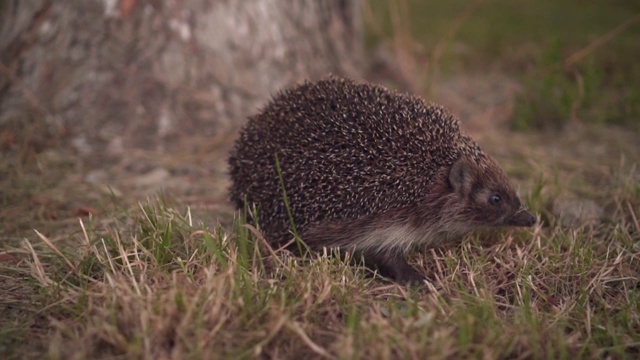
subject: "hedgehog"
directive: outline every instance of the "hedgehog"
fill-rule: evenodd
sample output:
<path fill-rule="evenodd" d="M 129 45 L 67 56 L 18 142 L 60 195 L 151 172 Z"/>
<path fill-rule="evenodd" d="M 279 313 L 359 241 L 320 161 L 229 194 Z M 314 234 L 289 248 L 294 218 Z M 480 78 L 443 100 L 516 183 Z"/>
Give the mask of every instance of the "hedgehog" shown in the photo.
<path fill-rule="evenodd" d="M 428 104 L 418 97 L 389 90 L 381 86 L 332 76 L 316 82 L 306 82 L 276 95 L 257 115 L 250 117 L 242 129 L 229 158 L 229 170 L 232 183 L 229 196 L 238 208 L 255 205 L 257 210 L 254 215 L 265 238 L 274 246 L 292 244 L 294 225 L 301 240 L 313 251 L 335 248 L 360 260 L 384 276 L 405 284 L 423 281 L 424 277 L 408 263 L 407 256 L 413 249 L 461 243 L 465 235 L 477 230 L 501 227 L 531 227 L 536 220 L 523 204 L 502 169 L 473 139 L 461 132 L 459 121 L 440 105 Z"/>

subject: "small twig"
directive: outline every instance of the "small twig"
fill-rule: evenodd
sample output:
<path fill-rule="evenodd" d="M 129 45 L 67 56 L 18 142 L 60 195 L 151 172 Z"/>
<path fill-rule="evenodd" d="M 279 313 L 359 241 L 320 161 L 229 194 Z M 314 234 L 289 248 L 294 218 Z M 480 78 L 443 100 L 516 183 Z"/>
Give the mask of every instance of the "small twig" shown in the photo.
<path fill-rule="evenodd" d="M 33 262 L 30 267 L 31 269 L 31 275 L 37 280 L 38 280 L 43 287 L 50 285 L 52 282 L 50 278 L 46 274 L 46 273 L 37 253 L 29 241 L 26 238 L 23 243 L 27 250 L 33 258 Z"/>
<path fill-rule="evenodd" d="M 286 323 L 287 328 L 288 328 L 297 334 L 308 347 L 313 351 L 319 355 L 324 356 L 322 357 L 333 359 L 334 357 L 325 350 L 325 349 L 313 342 L 300 326 L 299 326 L 297 322 L 291 321 Z"/>
<path fill-rule="evenodd" d="M 56 246 L 47 238 L 42 234 L 36 230 L 34 229 L 35 232 L 42 241 L 55 252 L 64 259 L 68 266 L 76 273 L 78 273 L 77 269 L 73 264 Z"/>
<path fill-rule="evenodd" d="M 446 35 L 441 38 L 436 44 L 433 51 L 431 64 L 432 68 L 431 77 L 428 82 L 430 83 L 437 81 L 439 74 L 439 65 L 445 49 L 446 45 L 451 42 L 452 39 L 462 26 L 475 11 L 485 0 L 475 0 L 473 3 L 469 4 L 465 10 L 456 18 Z M 428 72 L 428 67 L 424 69 Z"/>
<path fill-rule="evenodd" d="M 630 202 L 627 201 L 627 205 L 630 213 L 634 222 L 634 224 L 636 228 L 636 231 L 639 235 L 640 233 L 640 224 L 636 215 Z"/>
<path fill-rule="evenodd" d="M 261 354 L 263 347 L 269 343 L 281 330 L 286 322 L 286 317 L 282 316 L 275 325 L 271 327 L 271 330 L 268 335 L 261 340 L 258 344 L 254 346 L 254 355 L 257 356 Z"/>
<path fill-rule="evenodd" d="M 582 76 L 578 70 L 574 68 L 572 72 L 575 78 L 578 88 L 578 98 L 573 101 L 571 105 L 571 120 L 574 124 L 578 122 L 577 113 L 579 107 L 584 98 L 584 82 Z"/>
<path fill-rule="evenodd" d="M 412 87 L 412 91 L 416 92 L 420 91 L 419 86 L 416 82 L 411 80 L 415 77 L 411 74 L 417 69 L 414 42 L 411 37 L 411 28 L 410 15 L 407 9 L 406 3 L 400 0 L 389 2 L 389 7 L 390 15 L 393 31 L 393 36 L 392 40 L 399 70 L 404 80 L 408 80 L 409 85 Z"/>
<path fill-rule="evenodd" d="M 379 23 L 375 20 L 371 3 L 371 1 L 365 1 L 365 5 L 363 7 L 363 15 L 365 21 L 369 27 L 377 37 L 381 39 L 384 38 L 384 31 L 381 27 Z"/>
<path fill-rule="evenodd" d="M 610 41 L 630 26 L 636 22 L 640 21 L 640 13 L 638 13 L 632 17 L 616 27 L 607 33 L 601 36 L 581 49 L 575 52 L 564 60 L 564 66 L 568 68 L 570 67 L 597 49 L 601 47 Z"/>
<path fill-rule="evenodd" d="M 567 57 L 564 61 L 564 66 L 566 70 L 572 72 L 576 80 L 578 88 L 578 98 L 571 103 L 571 121 L 575 123 L 578 121 L 577 116 L 577 111 L 584 97 L 584 83 L 583 78 L 578 70 L 573 67 L 576 63 L 599 48 L 603 46 L 629 27 L 634 23 L 640 20 L 640 12 L 613 29 L 590 43 L 586 46 Z"/>
<path fill-rule="evenodd" d="M 282 262 L 273 249 L 267 241 L 257 229 L 253 226 L 249 224 L 245 224 L 244 226 L 248 229 L 255 235 L 259 242 L 261 242 L 267 249 L 267 250 L 272 256 L 279 265 L 288 270 L 290 270 L 288 266 Z"/>

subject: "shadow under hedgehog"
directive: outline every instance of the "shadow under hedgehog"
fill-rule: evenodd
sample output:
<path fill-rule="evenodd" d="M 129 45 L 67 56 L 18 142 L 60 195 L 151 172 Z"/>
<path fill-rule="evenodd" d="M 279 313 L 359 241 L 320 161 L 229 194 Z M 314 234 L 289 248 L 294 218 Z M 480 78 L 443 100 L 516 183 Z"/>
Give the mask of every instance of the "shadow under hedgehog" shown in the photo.
<path fill-rule="evenodd" d="M 508 226 L 532 226 L 536 219 L 523 205 L 501 168 L 471 138 L 460 131 L 459 122 L 440 105 L 427 105 L 419 98 L 394 92 L 380 86 L 332 77 L 313 83 L 308 82 L 276 95 L 261 113 L 250 118 L 242 130 L 229 159 L 232 184 L 230 194 L 237 207 L 242 209 L 246 202 L 258 206 L 258 222 L 267 240 L 274 245 L 286 244 L 292 239 L 289 216 L 285 205 L 282 187 L 283 182 L 294 221 L 301 239 L 312 249 L 337 248 L 363 258 L 366 264 L 400 283 L 419 282 L 424 278 L 407 263 L 406 256 L 411 249 L 461 241 L 464 235 L 479 229 Z M 282 182 L 276 166 L 276 156 L 281 166 Z"/>

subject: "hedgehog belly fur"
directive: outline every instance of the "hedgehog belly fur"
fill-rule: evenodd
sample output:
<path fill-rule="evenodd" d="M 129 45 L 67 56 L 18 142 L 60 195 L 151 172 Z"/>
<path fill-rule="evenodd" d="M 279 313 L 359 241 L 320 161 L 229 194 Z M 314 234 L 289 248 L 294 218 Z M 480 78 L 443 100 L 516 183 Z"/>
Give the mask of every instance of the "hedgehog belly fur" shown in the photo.
<path fill-rule="evenodd" d="M 438 241 L 438 233 L 429 230 L 422 231 L 407 224 L 396 224 L 387 228 L 369 231 L 362 237 L 358 239 L 353 239 L 353 247 L 367 253 L 388 253 L 400 251 L 404 254 L 416 246 L 424 246 L 429 247 L 435 245 Z"/>
<path fill-rule="evenodd" d="M 406 254 L 414 247 L 434 247 L 456 237 L 460 237 L 472 230 L 467 223 L 456 214 L 459 209 L 456 198 L 450 195 L 442 195 L 447 186 L 446 182 L 440 175 L 434 183 L 434 192 L 420 203 L 413 206 L 390 210 L 382 214 L 366 216 L 362 218 L 334 223 L 317 224 L 302 234 L 304 239 L 312 248 L 329 247 L 356 249 L 361 252 L 370 254 L 401 253 Z"/>

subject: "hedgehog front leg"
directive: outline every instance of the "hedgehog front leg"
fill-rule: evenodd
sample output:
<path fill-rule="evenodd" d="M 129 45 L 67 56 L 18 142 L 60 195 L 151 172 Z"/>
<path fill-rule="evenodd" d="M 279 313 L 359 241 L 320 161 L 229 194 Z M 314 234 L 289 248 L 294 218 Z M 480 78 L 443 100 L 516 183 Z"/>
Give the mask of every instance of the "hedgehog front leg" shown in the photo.
<path fill-rule="evenodd" d="M 313 226 L 302 233 L 302 240 L 313 250 L 319 251 L 323 248 L 334 248 L 340 249 L 342 254 L 351 253 L 354 261 L 364 260 L 366 266 L 374 270 L 378 270 L 380 274 L 403 284 L 420 284 L 425 278 L 407 263 L 405 251 L 408 247 L 404 245 L 412 244 L 415 240 L 411 229 L 405 225 L 385 227 L 378 224 L 386 222 L 377 217 L 370 217 L 333 223 L 326 223 Z"/>
<path fill-rule="evenodd" d="M 396 252 L 379 253 L 381 252 L 371 253 L 364 253 L 365 264 L 371 268 L 377 269 L 381 275 L 394 279 L 396 282 L 407 285 L 412 285 L 421 284 L 425 278 L 407 262 L 405 254 L 401 251 L 394 251 Z"/>

